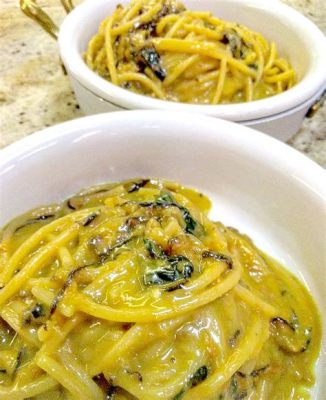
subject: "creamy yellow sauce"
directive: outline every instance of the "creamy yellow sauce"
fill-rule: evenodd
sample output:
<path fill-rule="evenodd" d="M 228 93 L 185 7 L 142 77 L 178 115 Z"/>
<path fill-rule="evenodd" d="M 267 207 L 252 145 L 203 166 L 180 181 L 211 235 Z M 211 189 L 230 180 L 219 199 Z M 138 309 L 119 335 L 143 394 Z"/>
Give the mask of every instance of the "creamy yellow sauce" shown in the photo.
<path fill-rule="evenodd" d="M 97 32 L 91 39 L 84 55 L 85 63 L 100 76 L 116 85 L 131 91 L 163 100 L 200 104 L 224 104 L 245 102 L 266 98 L 290 89 L 296 82 L 295 72 L 288 60 L 279 55 L 276 43 L 270 42 L 261 34 L 235 21 L 224 21 L 210 12 L 189 10 L 180 2 L 173 0 L 133 0 L 125 6 L 119 4 L 111 15 L 106 16 L 101 23 Z M 235 9 L 235 19 L 238 17 Z"/>
<path fill-rule="evenodd" d="M 173 400 L 310 399 L 309 390 L 315 383 L 314 366 L 320 350 L 321 326 L 318 309 L 309 292 L 298 279 L 258 249 L 246 235 L 207 218 L 211 204 L 206 195 L 172 182 L 152 179 L 136 180 L 98 186 L 80 193 L 59 204 L 35 209 L 13 220 L 2 229 L 0 247 L 0 399 L 16 400 L 28 398 L 43 400 L 50 399 Z"/>

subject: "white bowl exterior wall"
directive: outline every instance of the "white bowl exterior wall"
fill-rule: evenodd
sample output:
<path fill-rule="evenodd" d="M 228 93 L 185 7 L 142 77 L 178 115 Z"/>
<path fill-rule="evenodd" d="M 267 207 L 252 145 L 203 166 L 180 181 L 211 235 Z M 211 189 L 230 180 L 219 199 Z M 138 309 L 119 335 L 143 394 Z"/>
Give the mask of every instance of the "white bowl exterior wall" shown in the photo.
<path fill-rule="evenodd" d="M 262 119 L 241 122 L 241 124 L 252 128 L 270 135 L 280 140 L 285 142 L 299 130 L 303 120 L 308 110 L 313 103 L 315 98 L 303 104 L 297 108 L 289 111 L 281 115 L 277 115 Z M 79 81 L 75 79 L 73 75 L 70 75 L 72 85 L 80 106 L 85 115 L 91 115 L 109 112 L 127 110 L 120 106 L 112 103 L 95 94 L 88 89 L 81 85 Z M 139 109 L 142 108 L 141 103 Z"/>

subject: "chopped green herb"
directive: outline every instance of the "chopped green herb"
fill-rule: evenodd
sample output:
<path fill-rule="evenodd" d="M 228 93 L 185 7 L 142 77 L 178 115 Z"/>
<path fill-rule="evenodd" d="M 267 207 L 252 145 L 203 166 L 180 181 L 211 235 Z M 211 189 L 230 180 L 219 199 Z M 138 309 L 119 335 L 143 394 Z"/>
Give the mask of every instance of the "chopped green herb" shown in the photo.
<path fill-rule="evenodd" d="M 155 270 L 149 271 L 145 274 L 144 279 L 145 285 L 163 285 L 171 283 L 171 282 L 184 281 L 190 278 L 194 270 L 192 263 L 184 256 L 179 255 L 179 256 L 166 257 L 164 261 L 168 263 L 165 265 L 163 264 Z"/>
<path fill-rule="evenodd" d="M 194 270 L 194 268 L 192 264 L 189 260 L 189 259 L 181 255 L 177 255 L 179 256 L 174 256 L 168 257 L 168 261 L 172 267 L 174 269 L 175 269 L 181 273 L 182 273 L 183 278 L 187 279 L 190 278 Z"/>
<path fill-rule="evenodd" d="M 152 259 L 159 259 L 166 256 L 165 255 L 163 249 L 153 241 L 149 239 L 144 238 L 144 241 L 145 247 L 148 251 Z"/>
<path fill-rule="evenodd" d="M 181 400 L 186 390 L 188 390 L 188 389 L 196 386 L 206 379 L 208 375 L 208 369 L 205 365 L 201 367 L 189 378 L 189 379 L 187 383 L 185 388 L 184 388 L 175 396 L 174 396 L 173 400 Z"/>
<path fill-rule="evenodd" d="M 139 203 L 140 206 L 145 207 L 163 207 L 163 208 L 172 206 L 176 207 L 181 211 L 183 219 L 185 223 L 185 231 L 190 234 L 194 234 L 196 229 L 200 225 L 192 216 L 189 210 L 185 207 L 178 204 L 170 193 L 163 190 L 160 195 L 156 198 L 154 202 L 143 202 Z"/>
<path fill-rule="evenodd" d="M 160 195 L 156 199 L 156 204 L 159 205 L 167 206 L 174 205 L 178 207 L 178 206 L 171 194 L 168 192 L 164 192 L 162 191 Z"/>
<path fill-rule="evenodd" d="M 258 65 L 255 63 L 252 63 L 248 64 L 248 66 L 249 67 L 256 70 L 258 69 Z"/>
<path fill-rule="evenodd" d="M 173 400 L 181 400 L 185 392 L 183 389 L 178 393 L 178 394 L 173 397 Z"/>
<path fill-rule="evenodd" d="M 231 391 L 232 395 L 236 395 L 237 393 L 238 388 L 238 384 L 237 379 L 235 373 L 232 377 L 230 385 L 231 389 Z"/>
<path fill-rule="evenodd" d="M 191 215 L 188 209 L 184 207 L 179 206 L 180 211 L 181 210 L 183 216 L 184 222 L 185 220 L 186 227 L 185 229 L 186 233 L 194 234 L 197 224 L 197 223 Z"/>

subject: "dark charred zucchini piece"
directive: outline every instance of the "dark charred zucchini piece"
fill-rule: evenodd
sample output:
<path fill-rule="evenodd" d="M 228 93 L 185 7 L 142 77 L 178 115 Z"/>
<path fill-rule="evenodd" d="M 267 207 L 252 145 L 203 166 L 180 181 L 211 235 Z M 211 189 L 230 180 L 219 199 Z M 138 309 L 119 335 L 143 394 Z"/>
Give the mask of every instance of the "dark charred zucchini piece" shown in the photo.
<path fill-rule="evenodd" d="M 232 337 L 228 340 L 228 342 L 230 346 L 230 347 L 234 347 L 236 344 L 237 340 L 239 337 L 241 332 L 240 329 L 237 329 L 234 333 Z"/>
<path fill-rule="evenodd" d="M 86 218 L 82 225 L 85 227 L 91 224 L 97 217 L 100 213 L 99 212 L 95 212 L 93 213 L 86 217 Z"/>
<path fill-rule="evenodd" d="M 190 379 L 190 387 L 192 387 L 196 386 L 207 378 L 208 374 L 208 369 L 206 366 L 202 366 L 194 373 Z"/>
<path fill-rule="evenodd" d="M 76 210 L 76 208 L 72 203 L 72 199 L 68 199 L 67 202 L 67 207 L 72 210 Z"/>
<path fill-rule="evenodd" d="M 268 369 L 269 365 L 267 365 L 263 367 L 252 371 L 250 375 L 253 377 L 257 377 L 263 373 Z"/>
<path fill-rule="evenodd" d="M 45 312 L 44 307 L 42 304 L 38 303 L 31 309 L 26 311 L 24 318 L 24 324 L 27 325 L 31 323 L 32 323 L 32 321 L 42 317 L 45 316 Z"/>
<path fill-rule="evenodd" d="M 280 317 L 276 317 L 271 320 L 271 331 L 274 338 L 280 349 L 287 353 L 301 353 L 307 351 L 311 342 L 311 328 L 302 327 L 299 323 L 297 316 L 293 310 L 292 323 Z"/>
<path fill-rule="evenodd" d="M 106 400 L 114 400 L 115 397 L 116 399 L 115 393 L 116 395 L 117 389 L 115 386 L 111 385 L 107 391 L 106 394 Z"/>
<path fill-rule="evenodd" d="M 142 71 L 147 67 L 148 67 L 152 70 L 159 80 L 164 81 L 167 75 L 166 71 L 162 65 L 160 56 L 154 46 L 150 46 L 152 47 L 143 47 L 136 58 L 136 62 L 141 72 Z"/>
<path fill-rule="evenodd" d="M 65 292 L 72 283 L 76 275 L 79 272 L 83 269 L 89 266 L 90 265 L 85 265 L 77 268 L 73 270 L 69 273 L 67 278 L 64 284 L 61 289 L 60 289 L 52 302 L 50 309 L 50 315 L 52 315 L 55 311 L 60 301 L 63 299 Z"/>
<path fill-rule="evenodd" d="M 149 22 L 141 24 L 136 24 L 134 28 L 136 30 L 145 30 L 148 34 L 150 36 L 157 36 L 156 31 L 156 26 L 160 19 L 168 15 L 173 14 L 177 14 L 185 10 L 184 6 L 179 3 L 177 4 L 171 4 L 163 3 L 163 5 L 156 17 L 155 17 Z"/>
<path fill-rule="evenodd" d="M 248 395 L 246 390 L 242 390 L 244 391 L 241 391 L 235 395 L 234 400 L 242 400 L 246 398 L 247 396 Z"/>
<path fill-rule="evenodd" d="M 173 400 L 181 400 L 185 392 L 183 389 L 178 393 L 178 394 L 173 397 Z"/>
<path fill-rule="evenodd" d="M 41 317 L 44 316 L 44 308 L 42 304 L 38 303 L 37 303 L 33 309 L 31 311 L 32 316 L 36 319 Z"/>
<path fill-rule="evenodd" d="M 16 375 L 17 371 L 21 365 L 22 364 L 22 360 L 24 351 L 22 347 L 18 352 L 16 360 L 16 364 L 12 375 L 12 379 L 14 379 L 15 375 Z"/>
<path fill-rule="evenodd" d="M 47 220 L 48 219 L 55 217 L 55 214 L 49 214 L 45 215 L 41 215 L 32 219 L 27 220 L 26 222 L 15 229 L 15 233 L 22 229 L 23 228 L 29 225 L 31 225 L 38 222 Z"/>
<path fill-rule="evenodd" d="M 252 63 L 248 64 L 248 66 L 249 67 L 256 70 L 258 69 L 258 65 L 255 63 Z"/>
<path fill-rule="evenodd" d="M 233 263 L 232 258 L 227 255 L 221 253 L 210 251 L 205 251 L 202 253 L 202 257 L 205 258 L 212 258 L 216 260 L 226 262 L 227 266 L 228 264 L 229 269 L 232 269 L 233 267 Z"/>
<path fill-rule="evenodd" d="M 136 371 L 130 371 L 129 369 L 125 369 L 125 372 L 130 375 L 134 377 L 138 382 L 143 382 L 143 378 L 140 372 Z"/>
<path fill-rule="evenodd" d="M 138 238 L 135 236 L 133 236 L 118 240 L 114 246 L 108 247 L 107 245 L 100 236 L 94 236 L 89 242 L 89 246 L 93 249 L 95 253 L 99 258 L 98 262 L 95 263 L 87 266 L 99 266 L 101 265 L 111 258 L 114 254 L 116 250 L 117 250 L 132 240 Z"/>
<path fill-rule="evenodd" d="M 127 226 L 128 230 L 131 229 L 132 229 L 137 226 L 137 225 L 142 223 L 147 222 L 148 219 L 147 218 L 143 216 L 138 216 L 140 217 L 131 217 L 126 220 L 126 224 L 125 225 Z"/>
<path fill-rule="evenodd" d="M 311 338 L 308 338 L 305 343 L 303 347 L 301 348 L 300 352 L 302 353 L 306 351 L 307 351 L 308 348 L 311 342 Z"/>
<path fill-rule="evenodd" d="M 189 259 L 181 255 L 176 255 L 178 256 L 172 256 L 167 258 L 168 261 L 173 269 L 175 269 L 181 273 L 182 273 L 183 278 L 188 279 L 190 278 L 194 270 L 194 268 L 192 264 L 189 260 Z"/>
<path fill-rule="evenodd" d="M 294 332 L 295 330 L 291 323 L 290 323 L 286 320 L 280 317 L 275 317 L 270 321 L 272 325 L 276 326 L 281 325 L 286 326 Z"/>
<path fill-rule="evenodd" d="M 138 182 L 133 182 L 129 189 L 128 188 L 128 193 L 132 193 L 137 191 L 141 188 L 145 186 L 146 186 L 147 183 L 151 181 L 149 179 L 145 179 Z"/>
<path fill-rule="evenodd" d="M 245 56 L 245 52 L 247 48 L 246 44 L 245 43 L 235 30 L 232 30 L 232 32 L 226 32 L 221 40 L 222 43 L 227 45 L 229 48 L 234 58 L 239 59 L 243 59 Z"/>
<path fill-rule="evenodd" d="M 105 377 L 103 373 L 100 373 L 92 378 L 95 383 L 101 388 L 106 395 L 105 399 L 108 400 L 113 400 L 114 398 L 114 394 L 116 393 L 116 389 L 117 389 L 112 383 L 112 381 L 108 381 Z"/>

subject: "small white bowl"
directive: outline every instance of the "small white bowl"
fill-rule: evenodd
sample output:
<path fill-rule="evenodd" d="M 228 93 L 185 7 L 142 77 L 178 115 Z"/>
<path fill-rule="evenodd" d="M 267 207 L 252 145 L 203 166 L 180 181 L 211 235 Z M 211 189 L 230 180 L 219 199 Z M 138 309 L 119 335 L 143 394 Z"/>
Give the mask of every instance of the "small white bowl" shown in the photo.
<path fill-rule="evenodd" d="M 318 303 L 324 322 L 324 332 L 326 332 L 325 287 L 325 208 L 326 196 L 325 173 L 322 168 L 292 148 L 268 136 L 238 124 L 205 116 L 159 111 L 130 111 L 91 116 L 58 125 L 32 135 L 0 151 L 0 226 L 17 215 L 33 207 L 60 201 L 83 188 L 103 182 L 114 181 L 134 177 L 161 177 L 175 180 L 203 191 L 209 195 L 213 201 L 212 217 L 245 232 L 267 253 L 279 260 L 305 282 Z M 322 376 L 326 363 L 326 338 L 316 370 L 317 382 L 312 394 L 314 400 L 326 392 L 326 383 Z"/>
<path fill-rule="evenodd" d="M 224 105 L 195 105 L 164 101 L 137 94 L 114 85 L 96 74 L 84 62 L 82 56 L 91 37 L 97 32 L 100 22 L 115 9 L 118 0 L 88 0 L 79 6 L 68 15 L 61 26 L 59 36 L 59 46 L 62 59 L 70 77 L 78 100 L 84 112 L 89 114 L 126 109 L 159 109 L 200 113 L 233 121 L 253 127 L 284 141 L 298 131 L 308 110 L 321 95 L 326 87 L 326 39 L 320 30 L 310 21 L 298 12 L 276 0 L 185 0 L 184 4 L 190 9 L 208 10 L 220 18 L 241 23 L 263 34 L 268 40 L 276 42 L 280 53 L 290 61 L 297 72 L 299 82 L 290 90 L 270 98 L 247 103 Z M 125 5 L 129 0 L 120 1 Z"/>

